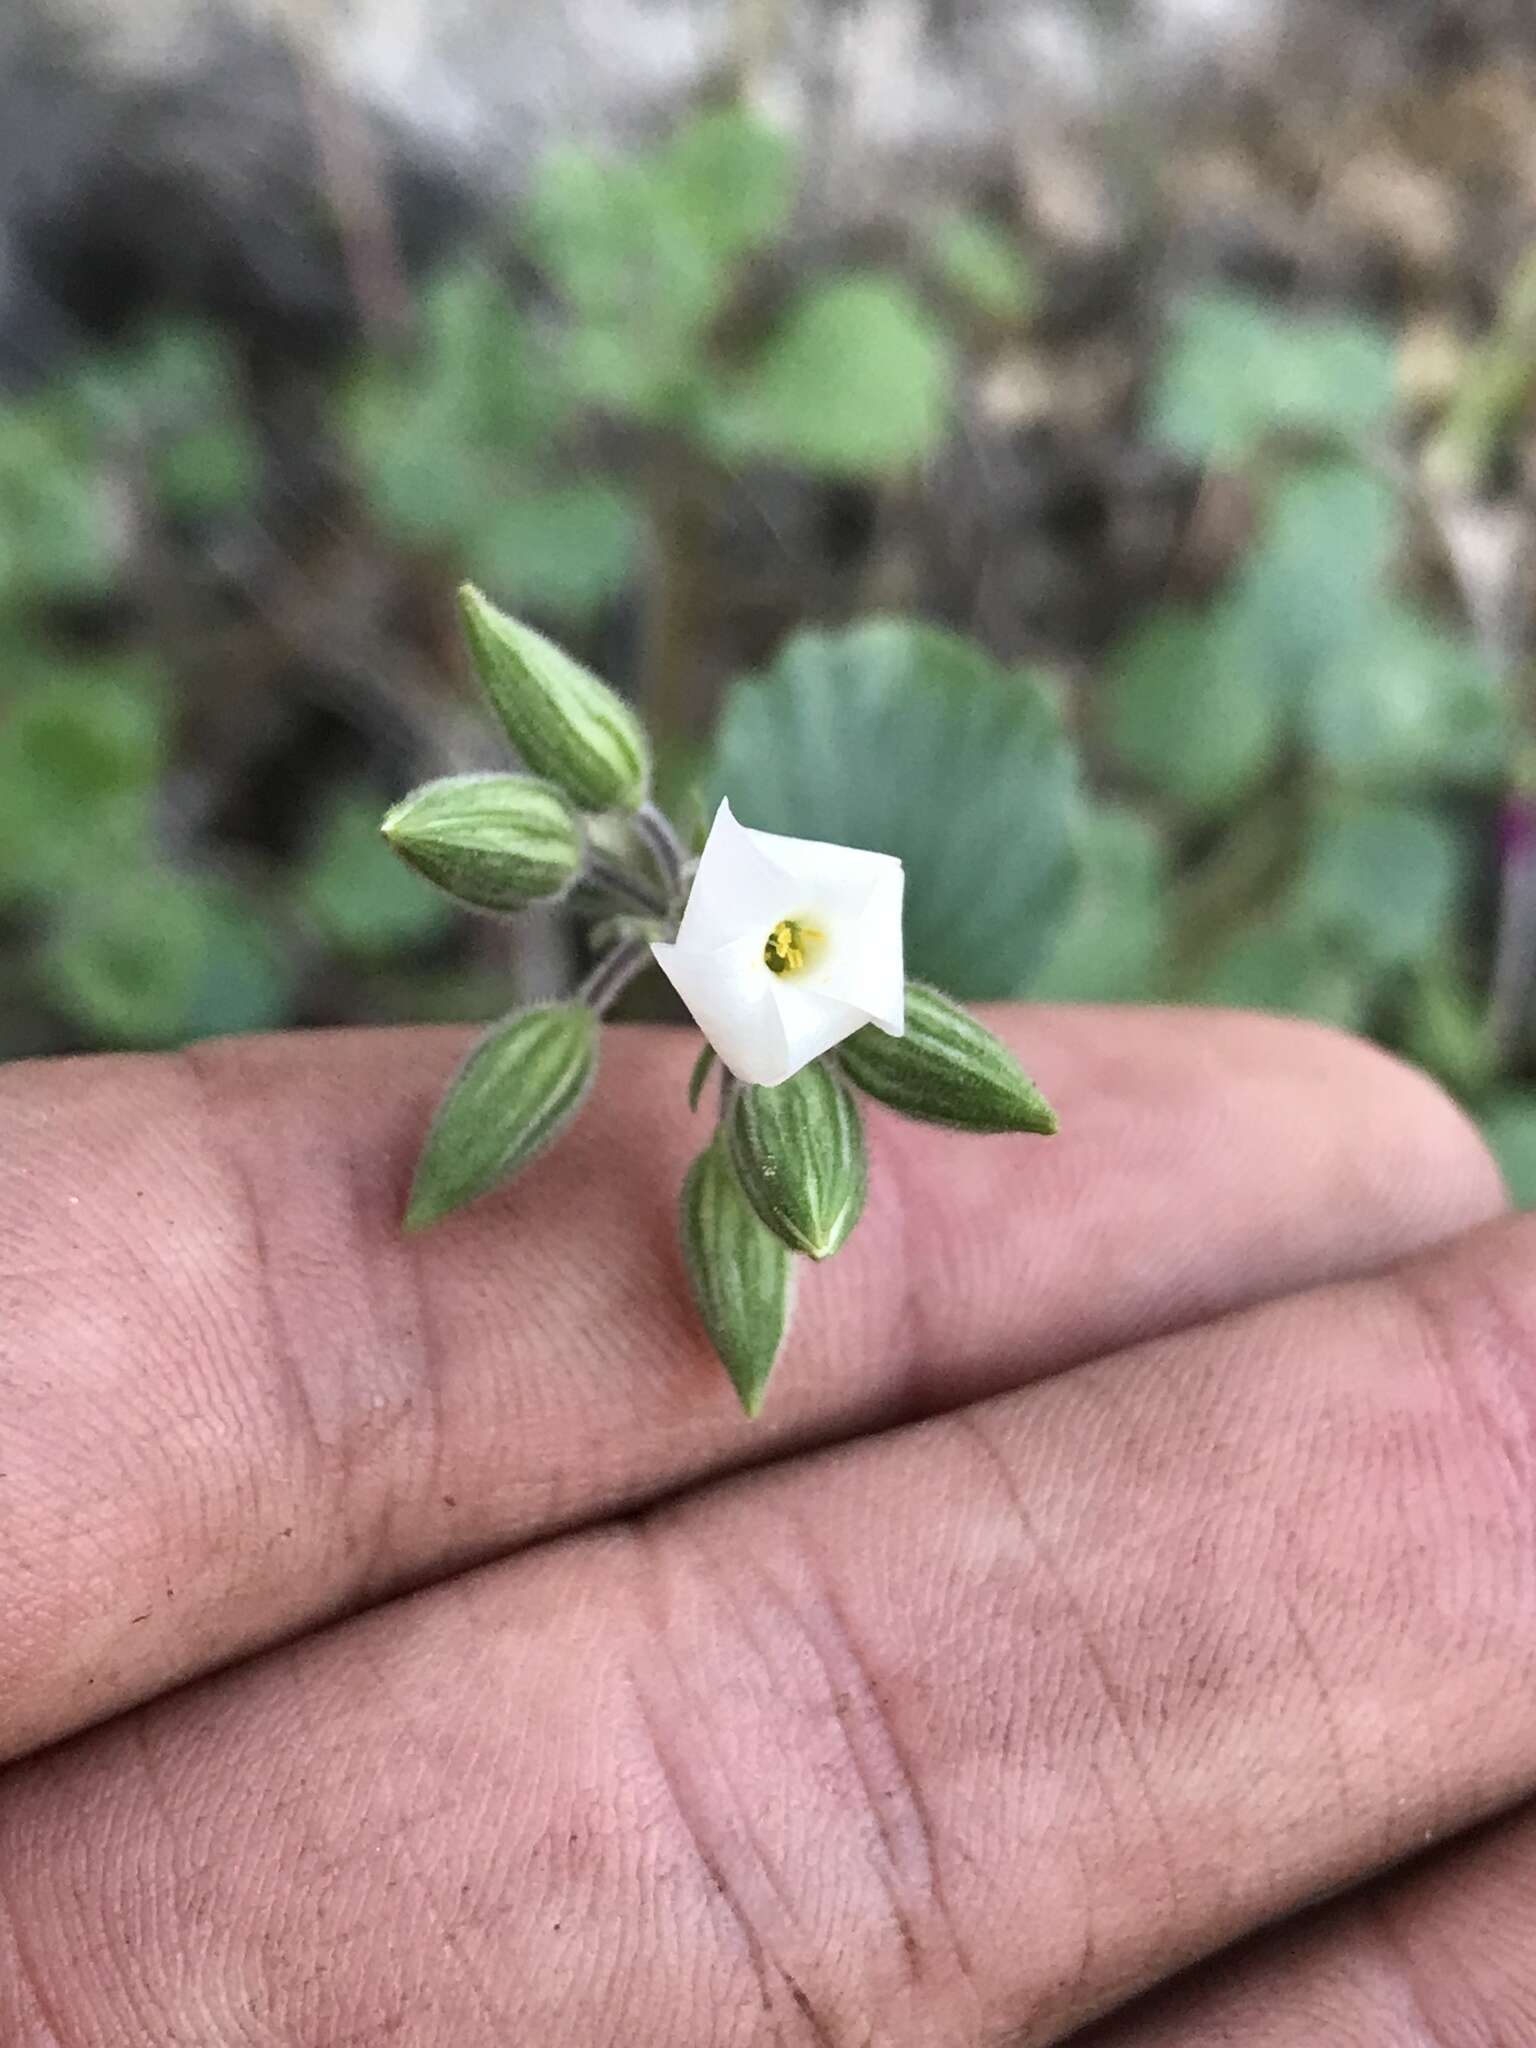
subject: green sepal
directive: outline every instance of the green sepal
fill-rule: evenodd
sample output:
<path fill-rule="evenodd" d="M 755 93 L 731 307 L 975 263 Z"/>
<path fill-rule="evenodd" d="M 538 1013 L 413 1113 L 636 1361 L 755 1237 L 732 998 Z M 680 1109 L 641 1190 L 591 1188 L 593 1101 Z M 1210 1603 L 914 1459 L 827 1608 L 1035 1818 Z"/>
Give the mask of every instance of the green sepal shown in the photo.
<path fill-rule="evenodd" d="M 447 893 L 474 907 L 507 913 L 561 893 L 581 866 L 583 849 L 579 824 L 562 794 L 549 783 L 511 774 L 469 774 L 442 778 L 417 789 L 388 812 L 381 829 L 392 850 Z"/>
<path fill-rule="evenodd" d="M 858 1087 L 893 1110 L 912 1118 L 975 1133 L 1025 1132 L 1048 1136 L 1058 1129 L 1054 1112 L 1005 1046 L 966 1011 L 935 990 L 914 981 L 905 991 L 905 1035 L 897 1038 L 870 1024 L 850 1036 L 838 1050 L 843 1069 Z"/>
<path fill-rule="evenodd" d="M 794 1282 L 794 1257 L 758 1217 L 741 1189 L 722 1133 L 718 1131 L 708 1148 L 696 1159 L 683 1184 L 680 1219 L 682 1249 L 691 1291 L 702 1321 L 749 1418 L 759 1413 L 769 1379 L 791 1322 Z"/>
<path fill-rule="evenodd" d="M 716 1054 L 712 1045 L 706 1042 L 703 1046 L 691 1072 L 688 1087 L 688 1105 L 691 1112 L 696 1112 L 705 1086 L 716 1061 Z"/>
<path fill-rule="evenodd" d="M 421 1230 L 508 1180 L 560 1136 L 583 1106 L 596 1073 L 601 1020 L 585 1004 L 570 1002 L 523 1009 L 490 1029 L 471 1050 L 437 1110 L 416 1169 L 405 1220 L 407 1230 Z"/>
<path fill-rule="evenodd" d="M 507 733 L 530 770 L 558 784 L 581 808 L 594 811 L 637 808 L 646 799 L 651 773 L 650 748 L 641 723 L 619 695 L 546 637 L 497 609 L 474 585 L 464 584 L 458 596 L 477 673 Z"/>
<path fill-rule="evenodd" d="M 792 1250 L 818 1261 L 833 1255 L 846 1240 L 863 1211 L 867 1190 L 867 1166 L 861 1114 L 849 1090 L 826 1064 L 816 1060 L 780 1084 L 770 1087 L 744 1086 L 735 1096 L 726 1125 L 730 1154 L 740 1185 L 761 1221 Z"/>

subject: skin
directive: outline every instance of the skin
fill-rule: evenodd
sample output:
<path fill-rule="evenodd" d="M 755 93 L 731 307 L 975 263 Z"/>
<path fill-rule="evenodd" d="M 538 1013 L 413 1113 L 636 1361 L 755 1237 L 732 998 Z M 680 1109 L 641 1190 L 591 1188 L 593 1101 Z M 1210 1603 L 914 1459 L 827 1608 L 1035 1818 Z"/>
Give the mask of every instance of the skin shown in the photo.
<path fill-rule="evenodd" d="M 838 1260 L 805 1276 L 800 1323 L 758 1425 L 743 1421 L 686 1310 L 669 1211 L 702 1127 L 682 1110 L 691 1036 L 619 1031 L 583 1124 L 513 1188 L 420 1241 L 396 1233 L 414 1147 L 461 1044 L 453 1033 L 346 1034 L 235 1043 L 176 1058 L 37 1063 L 0 1076 L 0 1967 L 0 2040 L 9 2048 L 770 2048 L 1033 2048 L 1091 2023 L 1113 2048 L 1499 2047 L 1536 2032 L 1536 1431 L 1536 1224 L 1512 1217 L 1476 1135 L 1423 1079 L 1363 1046 L 1310 1027 L 1226 1015 L 1081 1011 L 993 1013 L 1062 1116 L 1058 1140 L 964 1139 L 871 1114 L 871 1210 Z"/>

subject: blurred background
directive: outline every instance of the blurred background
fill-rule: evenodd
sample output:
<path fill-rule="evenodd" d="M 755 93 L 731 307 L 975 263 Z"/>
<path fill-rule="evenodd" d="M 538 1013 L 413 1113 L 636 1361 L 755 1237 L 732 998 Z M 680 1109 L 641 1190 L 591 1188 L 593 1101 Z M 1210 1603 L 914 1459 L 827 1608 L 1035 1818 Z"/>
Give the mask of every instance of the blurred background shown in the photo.
<path fill-rule="evenodd" d="M 378 817 L 413 782 L 500 759 L 458 643 L 453 590 L 468 575 L 639 699 L 662 742 L 664 794 L 686 813 L 726 790 L 747 823 L 891 850 L 909 863 L 911 969 L 960 995 L 1249 1003 L 1357 1028 L 1429 1068 L 1481 1118 L 1525 1201 L 1536 1198 L 1536 14 L 1524 0 L 519 0 L 9 0 L 0 16 L 0 1058 L 340 1022 L 483 1017 L 564 986 L 579 963 L 557 912 L 506 925 L 463 917 L 383 850 Z"/>

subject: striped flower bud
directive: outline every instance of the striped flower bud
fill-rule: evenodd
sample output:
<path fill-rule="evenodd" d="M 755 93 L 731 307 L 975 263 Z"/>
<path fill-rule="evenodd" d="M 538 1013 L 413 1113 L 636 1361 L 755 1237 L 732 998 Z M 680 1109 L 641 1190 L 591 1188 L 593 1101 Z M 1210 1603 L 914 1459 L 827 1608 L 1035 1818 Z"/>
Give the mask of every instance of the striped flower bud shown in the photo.
<path fill-rule="evenodd" d="M 897 1039 L 870 1025 L 845 1040 L 838 1053 L 845 1072 L 859 1088 L 894 1110 L 913 1118 L 976 1133 L 1029 1132 L 1048 1136 L 1058 1128 L 1053 1111 L 1000 1041 L 965 1011 L 932 988 L 908 982 L 905 1000 L 905 1034 Z"/>
<path fill-rule="evenodd" d="M 560 893 L 577 873 L 583 855 L 579 825 L 561 793 L 548 783 L 510 774 L 472 774 L 439 779 L 413 792 L 387 814 L 382 829 L 393 850 L 439 887 L 466 904 L 506 913 Z"/>
<path fill-rule="evenodd" d="M 685 1267 L 699 1315 L 749 1417 L 756 1417 L 790 1323 L 795 1268 L 791 1253 L 760 1220 L 740 1187 L 723 1134 L 719 1132 L 691 1167 L 682 1192 L 680 1226 Z"/>
<path fill-rule="evenodd" d="M 472 655 L 482 683 L 511 740 L 530 769 L 559 785 L 581 808 L 594 811 L 637 808 L 645 799 L 650 777 L 650 747 L 638 719 L 618 695 L 555 644 L 497 609 L 472 584 L 461 587 L 460 601 Z"/>
<path fill-rule="evenodd" d="M 416 1170 L 405 1221 L 408 1230 L 421 1230 L 506 1181 L 561 1135 L 584 1103 L 596 1072 L 600 1019 L 586 1004 L 570 1002 L 524 1009 L 492 1028 L 472 1049 L 437 1111 Z"/>
<path fill-rule="evenodd" d="M 848 1090 L 824 1062 L 814 1062 L 777 1087 L 743 1087 L 734 1099 L 727 1126 L 730 1155 L 743 1190 L 760 1220 L 792 1250 L 819 1261 L 832 1255 L 843 1245 L 862 1213 L 868 1186 L 861 1114 Z"/>

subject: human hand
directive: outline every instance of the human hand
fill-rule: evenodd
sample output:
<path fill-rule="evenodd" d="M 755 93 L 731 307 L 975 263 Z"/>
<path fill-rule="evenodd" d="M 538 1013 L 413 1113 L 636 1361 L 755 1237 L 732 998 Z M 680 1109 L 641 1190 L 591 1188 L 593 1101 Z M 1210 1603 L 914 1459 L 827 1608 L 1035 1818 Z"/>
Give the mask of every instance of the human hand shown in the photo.
<path fill-rule="evenodd" d="M 1536 1224 L 1511 1220 L 1478 1140 L 1426 1083 L 1369 1050 L 1304 1026 L 1202 1014 L 1038 1010 L 994 1016 L 1062 1114 L 1056 1141 L 965 1140 L 871 1115 L 872 1205 L 845 1253 L 823 1270 L 759 1424 L 747 1425 L 691 1317 L 672 1239 L 674 1190 L 702 1134 L 674 1109 L 695 1044 L 666 1032 L 611 1033 L 599 1096 L 571 1137 L 505 1195 L 419 1241 L 396 1231 L 414 1148 L 457 1043 L 431 1031 L 240 1042 L 183 1057 L 17 1066 L 0 1077 L 0 1753 L 18 1759 L 0 1779 L 0 2040 L 9 2048 L 523 2048 L 1000 2048 L 1054 2041 L 1097 2015 L 1115 2048 L 1512 2040 L 1536 2001 L 1536 1823 L 1517 1811 L 1536 1786 Z M 1311 1901 L 1500 1813 L 1512 1817 L 1130 2006 L 1133 1995 Z"/>

